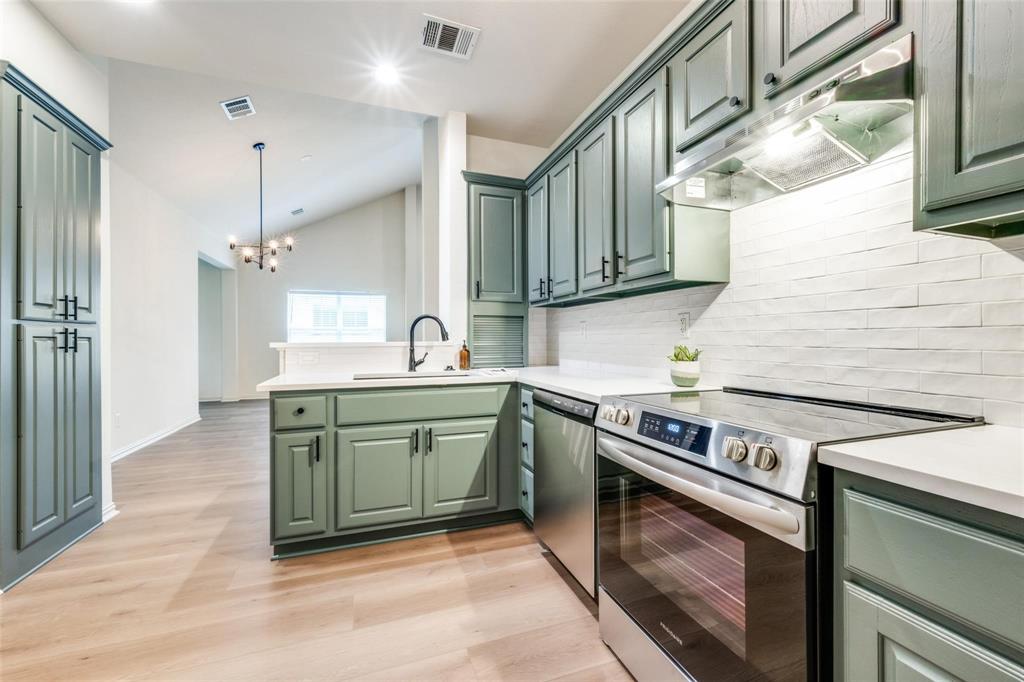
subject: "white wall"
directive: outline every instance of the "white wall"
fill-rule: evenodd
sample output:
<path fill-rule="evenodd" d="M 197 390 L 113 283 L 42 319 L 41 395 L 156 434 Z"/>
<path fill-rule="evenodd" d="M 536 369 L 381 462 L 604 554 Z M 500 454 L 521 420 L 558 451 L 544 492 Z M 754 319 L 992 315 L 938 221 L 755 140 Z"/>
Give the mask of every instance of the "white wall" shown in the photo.
<path fill-rule="evenodd" d="M 106 61 L 81 54 L 25 0 L 2 0 L 0 4 L 0 58 L 13 64 L 100 134 L 110 138 L 109 86 Z M 110 407 L 111 369 L 110 268 L 110 176 L 109 153 L 101 155 L 101 205 L 100 224 L 101 246 L 101 331 L 102 474 L 104 520 L 116 513 L 112 492 L 111 469 L 111 411 Z"/>
<path fill-rule="evenodd" d="M 471 171 L 524 179 L 541 163 L 551 149 L 477 136 L 469 135 L 467 139 L 467 169 Z"/>
<path fill-rule="evenodd" d="M 197 315 L 199 251 L 209 258 L 221 257 L 217 264 L 227 267 L 231 264 L 222 236 L 218 239 L 215 230 L 204 227 L 118 163 L 115 155 L 111 167 L 111 315 L 112 369 L 110 399 L 112 414 L 112 446 L 115 459 L 198 418 L 198 332 Z"/>
<path fill-rule="evenodd" d="M 199 258 L 198 265 L 197 313 L 198 327 L 198 400 L 203 401 L 221 400 L 223 394 L 222 379 L 223 332 L 222 315 L 222 283 L 221 270 Z"/>
<path fill-rule="evenodd" d="M 918 233 L 912 231 L 912 157 L 907 154 L 823 184 L 732 212 L 730 284 L 709 286 L 547 312 L 549 361 L 609 366 L 631 365 L 661 374 L 667 371 L 664 358 L 676 342 L 703 348 L 702 369 L 707 382 L 979 414 L 996 424 L 1024 425 L 1024 237 L 992 242 Z M 681 338 L 679 315 L 690 314 L 690 338 Z"/>
<path fill-rule="evenodd" d="M 278 272 L 260 271 L 251 265 L 238 268 L 238 347 L 240 392 L 243 397 L 255 397 L 257 384 L 279 373 L 277 353 L 269 347 L 269 343 L 287 341 L 287 294 L 289 290 L 360 291 L 386 294 L 388 298 L 388 340 L 399 341 L 405 337 L 408 322 L 405 303 L 405 249 L 406 191 L 402 190 L 356 208 L 307 226 L 296 232 L 296 250 L 281 256 Z"/>

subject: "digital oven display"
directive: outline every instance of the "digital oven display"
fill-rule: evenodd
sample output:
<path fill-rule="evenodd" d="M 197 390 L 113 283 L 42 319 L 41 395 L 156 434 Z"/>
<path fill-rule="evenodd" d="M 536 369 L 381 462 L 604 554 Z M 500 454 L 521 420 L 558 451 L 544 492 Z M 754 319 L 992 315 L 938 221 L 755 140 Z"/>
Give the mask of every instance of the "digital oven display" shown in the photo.
<path fill-rule="evenodd" d="M 642 412 L 637 435 L 654 439 L 671 446 L 683 449 L 700 456 L 706 457 L 711 433 L 710 427 L 658 415 L 647 412 Z"/>

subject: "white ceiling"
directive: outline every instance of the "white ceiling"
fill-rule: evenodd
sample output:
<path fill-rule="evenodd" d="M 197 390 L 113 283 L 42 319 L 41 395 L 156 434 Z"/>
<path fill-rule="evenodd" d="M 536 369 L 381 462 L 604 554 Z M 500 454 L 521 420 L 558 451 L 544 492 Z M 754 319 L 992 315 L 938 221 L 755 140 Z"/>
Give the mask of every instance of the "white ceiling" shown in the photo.
<path fill-rule="evenodd" d="M 420 182 L 424 116 L 309 94 L 113 60 L 110 64 L 112 160 L 141 178 L 205 225 L 249 239 L 258 231 L 258 156 L 251 146 L 259 140 L 267 144 L 264 154 L 265 224 L 268 234 L 285 232 Z M 256 115 L 229 122 L 218 102 L 243 95 L 252 96 Z M 295 218 L 289 211 L 302 206 L 304 214 Z M 307 153 L 313 156 L 308 162 L 299 160 Z"/>
<path fill-rule="evenodd" d="M 467 112 L 472 134 L 547 147 L 685 6 L 688 0 L 390 1 L 215 1 L 159 0 L 151 1 L 34 0 L 41 11 L 78 49 L 112 58 L 434 115 L 452 111 Z M 467 62 L 418 49 L 420 22 L 423 11 L 483 29 L 471 61 Z M 371 76 L 373 68 L 382 61 L 396 66 L 402 77 L 397 86 L 380 86 Z"/>

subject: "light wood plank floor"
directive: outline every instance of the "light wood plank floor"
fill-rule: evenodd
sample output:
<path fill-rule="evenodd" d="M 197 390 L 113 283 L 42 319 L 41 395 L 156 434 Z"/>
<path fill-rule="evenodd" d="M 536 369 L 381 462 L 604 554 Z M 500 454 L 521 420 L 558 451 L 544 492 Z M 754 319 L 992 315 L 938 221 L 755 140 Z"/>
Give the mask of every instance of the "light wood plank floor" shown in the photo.
<path fill-rule="evenodd" d="M 121 514 L 0 598 L 0 680 L 254 680 L 258 679 L 491 680 L 629 680 L 628 674 L 599 639 L 594 607 L 541 549 L 531 531 L 521 522 L 271 563 L 268 539 L 268 408 L 262 402 L 202 407 L 202 421 L 114 465 L 114 493 Z"/>

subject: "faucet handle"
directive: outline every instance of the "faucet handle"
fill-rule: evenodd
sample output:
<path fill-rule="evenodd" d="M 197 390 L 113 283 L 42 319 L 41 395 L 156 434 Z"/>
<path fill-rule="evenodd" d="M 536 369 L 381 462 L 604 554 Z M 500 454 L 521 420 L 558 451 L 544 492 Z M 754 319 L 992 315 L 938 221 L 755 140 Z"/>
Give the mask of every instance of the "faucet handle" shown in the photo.
<path fill-rule="evenodd" d="M 414 360 L 414 365 L 417 367 L 423 364 L 429 354 L 429 352 L 425 352 L 423 356 L 418 360 Z"/>

